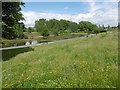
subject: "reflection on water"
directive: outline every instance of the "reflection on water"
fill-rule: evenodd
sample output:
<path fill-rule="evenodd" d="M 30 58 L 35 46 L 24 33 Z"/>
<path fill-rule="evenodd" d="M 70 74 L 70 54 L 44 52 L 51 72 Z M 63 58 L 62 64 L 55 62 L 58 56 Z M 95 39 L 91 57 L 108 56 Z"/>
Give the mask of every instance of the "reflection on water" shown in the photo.
<path fill-rule="evenodd" d="M 34 45 L 32 44 L 38 44 L 38 41 L 36 40 L 34 41 L 28 41 L 24 44 L 27 45 L 32 45 L 30 44 Z"/>
<path fill-rule="evenodd" d="M 12 42 L 2 43 L 2 48 L 9 47 L 19 46 L 28 45 L 32 45 L 40 43 L 48 42 L 50 41 L 39 41 L 35 40 L 32 40 L 28 41 L 12 41 L 14 42 L 10 41 Z"/>
<path fill-rule="evenodd" d="M 30 42 L 26 42 L 25 45 L 30 45 Z"/>
<path fill-rule="evenodd" d="M 31 44 L 37 44 L 39 42 L 37 41 L 32 41 Z"/>

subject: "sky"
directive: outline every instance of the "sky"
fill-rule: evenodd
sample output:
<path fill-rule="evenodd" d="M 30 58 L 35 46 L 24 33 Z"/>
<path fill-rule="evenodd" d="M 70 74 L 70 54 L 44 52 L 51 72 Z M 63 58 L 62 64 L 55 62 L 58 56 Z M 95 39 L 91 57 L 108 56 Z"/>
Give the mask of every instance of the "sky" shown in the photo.
<path fill-rule="evenodd" d="M 100 25 L 98 24 L 102 25 L 104 24 L 105 26 L 109 25 L 114 26 L 118 25 L 118 3 L 116 2 L 96 2 L 92 1 L 94 2 L 25 2 L 25 7 L 22 7 L 22 12 L 25 19 L 23 22 L 25 23 L 26 27 L 33 27 L 35 25 L 35 21 L 41 18 L 45 18 L 45 19 L 49 20 L 54 18 L 58 20 L 63 19 L 71 21 L 78 23 L 81 21 L 89 21 L 95 24 Z"/>

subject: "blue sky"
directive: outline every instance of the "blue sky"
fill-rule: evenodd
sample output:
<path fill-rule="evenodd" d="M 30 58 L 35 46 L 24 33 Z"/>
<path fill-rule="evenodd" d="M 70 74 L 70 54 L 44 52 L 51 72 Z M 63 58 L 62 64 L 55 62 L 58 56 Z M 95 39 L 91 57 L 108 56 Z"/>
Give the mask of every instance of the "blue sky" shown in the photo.
<path fill-rule="evenodd" d="M 95 24 L 101 24 L 110 25 L 112 26 L 117 25 L 117 3 L 109 2 L 25 2 L 25 7 L 22 7 L 22 12 L 25 18 L 25 20 L 24 22 L 27 27 L 30 26 L 34 26 L 34 22 L 39 19 L 42 18 L 44 18 L 48 20 L 54 18 L 59 20 L 62 19 L 71 20 L 69 21 L 77 22 L 77 23 L 81 21 L 89 21 Z"/>
<path fill-rule="evenodd" d="M 72 15 L 80 13 L 87 13 L 88 12 L 88 8 L 90 7 L 86 7 L 84 6 L 89 6 L 89 4 L 85 2 L 79 3 L 81 2 L 26 2 L 25 7 L 22 8 L 23 11 L 30 11 L 28 10 L 33 11 L 44 13 L 47 12 L 55 13 L 66 14 L 71 14 Z"/>

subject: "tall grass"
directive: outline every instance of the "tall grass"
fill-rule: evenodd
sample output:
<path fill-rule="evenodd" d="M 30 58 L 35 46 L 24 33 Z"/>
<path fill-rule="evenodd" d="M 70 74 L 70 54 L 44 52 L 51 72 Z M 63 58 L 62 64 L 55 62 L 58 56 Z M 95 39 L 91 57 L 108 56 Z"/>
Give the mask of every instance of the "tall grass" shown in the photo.
<path fill-rule="evenodd" d="M 13 57 L 12 57 L 6 60 L 8 61 L 3 61 L 3 88 L 80 88 L 78 87 L 85 88 L 116 88 L 117 86 L 118 74 L 117 76 L 118 70 L 118 65 L 117 67 L 118 57 L 117 52 L 118 47 L 117 40 L 118 40 L 117 36 L 117 32 L 112 32 L 114 33 L 110 33 L 98 34 L 97 36 L 85 38 L 81 39 L 71 40 L 55 43 L 32 47 L 33 50 L 26 52 L 27 51 L 18 54 L 18 50 L 17 49 L 13 52 L 17 54 Z M 11 53 L 4 54 L 3 59 L 6 57 L 10 56 L 12 54 L 12 50 Z"/>

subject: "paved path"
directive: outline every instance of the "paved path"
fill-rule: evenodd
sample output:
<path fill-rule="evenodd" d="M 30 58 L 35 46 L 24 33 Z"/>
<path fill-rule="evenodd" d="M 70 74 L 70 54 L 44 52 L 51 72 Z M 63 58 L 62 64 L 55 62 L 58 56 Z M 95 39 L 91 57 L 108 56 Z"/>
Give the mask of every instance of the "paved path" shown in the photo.
<path fill-rule="evenodd" d="M 89 37 L 95 36 L 97 34 L 89 34 L 91 35 L 80 37 L 74 38 L 61 40 L 50 42 L 37 44 L 29 45 L 20 46 L 10 47 L 4 48 L 0 48 L 0 50 L 4 50 L 13 49 L 22 48 L 35 46 L 46 44 L 48 44 L 58 42 L 69 40 L 77 39 Z"/>

